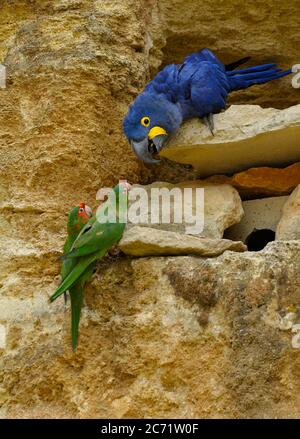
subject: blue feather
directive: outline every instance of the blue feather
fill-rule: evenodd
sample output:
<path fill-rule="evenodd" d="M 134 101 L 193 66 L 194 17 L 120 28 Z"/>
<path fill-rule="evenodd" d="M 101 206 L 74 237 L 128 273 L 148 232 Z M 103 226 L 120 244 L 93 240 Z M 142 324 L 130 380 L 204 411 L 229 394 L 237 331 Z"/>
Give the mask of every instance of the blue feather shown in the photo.
<path fill-rule="evenodd" d="M 275 63 L 268 63 L 270 64 L 265 64 L 251 67 L 237 70 L 229 71 L 227 72 L 227 76 L 230 76 L 234 75 L 238 73 L 240 74 L 256 72 L 267 70 L 271 68 L 273 68 L 277 66 Z"/>
<path fill-rule="evenodd" d="M 248 72 L 242 71 L 237 70 L 235 75 L 230 75 L 229 80 L 230 87 L 232 91 L 247 88 L 253 85 L 265 83 L 285 76 L 290 74 L 292 70 L 283 71 L 278 68 L 274 69 L 260 70 L 258 69 L 252 73 L 248 73 L 249 69 L 248 68 Z"/>

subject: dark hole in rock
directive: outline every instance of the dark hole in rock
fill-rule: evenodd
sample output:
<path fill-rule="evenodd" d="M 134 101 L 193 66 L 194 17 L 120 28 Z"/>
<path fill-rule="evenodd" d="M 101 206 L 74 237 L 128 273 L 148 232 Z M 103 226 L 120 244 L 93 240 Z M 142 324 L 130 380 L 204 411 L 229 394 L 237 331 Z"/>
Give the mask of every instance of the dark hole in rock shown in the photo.
<path fill-rule="evenodd" d="M 267 243 L 275 240 L 275 233 L 273 230 L 269 229 L 254 229 L 247 237 L 245 242 L 247 246 L 249 251 L 259 251 L 263 249 L 267 244 Z"/>

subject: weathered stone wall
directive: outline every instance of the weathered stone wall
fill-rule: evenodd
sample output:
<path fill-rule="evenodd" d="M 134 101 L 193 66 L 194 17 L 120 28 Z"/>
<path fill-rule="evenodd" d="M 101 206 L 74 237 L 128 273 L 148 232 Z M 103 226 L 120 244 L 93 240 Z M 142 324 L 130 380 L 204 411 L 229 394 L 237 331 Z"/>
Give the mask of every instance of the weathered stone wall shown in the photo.
<path fill-rule="evenodd" d="M 300 246 L 298 241 L 287 243 L 274 243 L 261 253 L 227 253 L 215 258 L 186 257 L 125 259 L 103 262 L 86 293 L 86 300 L 80 332 L 80 342 L 75 355 L 70 350 L 69 316 L 60 300 L 50 307 L 37 296 L 35 302 L 23 298 L 22 310 L 27 309 L 27 319 L 21 319 L 21 306 L 15 306 L 8 338 L 8 344 L 0 373 L 2 388 L 1 399 L 8 402 L 7 417 L 30 417 L 241 417 L 299 417 L 300 410 L 299 389 L 299 337 L 292 326 L 299 321 L 300 265 Z"/>
<path fill-rule="evenodd" d="M 283 314 L 299 305 L 299 244 L 277 244 L 275 249 L 259 255 L 226 253 L 216 259 L 179 258 L 121 259 L 100 268 L 87 291 L 78 352 L 71 353 L 69 334 L 69 310 L 65 311 L 62 301 L 49 306 L 48 297 L 58 283 L 59 263 L 55 260 L 61 249 L 65 233 L 66 214 L 72 205 L 84 200 L 94 208 L 96 191 L 103 185 L 112 185 L 119 178 L 142 183 L 157 180 L 177 181 L 193 177 L 193 172 L 181 166 L 163 164 L 150 170 L 137 162 L 122 134 L 121 122 L 128 105 L 153 73 L 164 63 L 179 61 L 189 52 L 205 46 L 212 47 L 226 62 L 250 54 L 256 62 L 276 60 L 285 67 L 298 62 L 298 4 L 296 0 L 259 2 L 247 7 L 242 0 L 194 2 L 141 0 L 107 1 L 98 0 L 1 0 L 0 5 L 0 62 L 7 66 L 7 88 L 0 92 L 0 416 L 23 417 L 190 416 L 300 416 L 298 351 L 291 348 L 291 334 L 272 326 L 276 313 L 266 322 L 264 317 L 269 308 Z M 285 78 L 274 86 L 270 84 L 244 92 L 234 101 L 284 107 L 298 103 L 300 93 L 291 88 L 289 79 Z M 193 276 L 191 291 L 198 291 L 196 296 L 184 290 L 178 294 L 185 276 Z"/>

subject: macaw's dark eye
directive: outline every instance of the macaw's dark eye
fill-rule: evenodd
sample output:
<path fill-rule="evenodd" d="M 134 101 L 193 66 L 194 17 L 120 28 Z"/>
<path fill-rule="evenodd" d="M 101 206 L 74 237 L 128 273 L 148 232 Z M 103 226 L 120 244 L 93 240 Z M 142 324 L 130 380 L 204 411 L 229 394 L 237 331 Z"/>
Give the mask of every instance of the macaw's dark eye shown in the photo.
<path fill-rule="evenodd" d="M 80 213 L 84 212 L 84 210 L 85 209 L 81 208 L 79 210 Z"/>
<path fill-rule="evenodd" d="M 150 118 L 148 117 L 143 117 L 140 122 L 141 122 L 141 123 L 143 126 L 148 127 L 150 124 Z"/>

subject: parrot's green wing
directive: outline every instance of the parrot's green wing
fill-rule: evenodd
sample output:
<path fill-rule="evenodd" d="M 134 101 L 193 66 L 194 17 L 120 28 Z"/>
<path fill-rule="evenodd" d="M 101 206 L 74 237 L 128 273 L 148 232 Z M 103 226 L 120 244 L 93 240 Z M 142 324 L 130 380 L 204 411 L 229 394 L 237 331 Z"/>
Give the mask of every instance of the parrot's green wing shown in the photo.
<path fill-rule="evenodd" d="M 74 243 L 72 251 L 64 255 L 64 260 L 67 260 L 71 258 L 75 258 L 88 255 L 92 253 L 96 252 L 100 249 L 105 247 L 109 248 L 121 239 L 125 228 L 125 223 L 107 223 L 103 224 L 98 222 L 95 222 L 94 226 L 84 234 Z"/>
<path fill-rule="evenodd" d="M 125 227 L 125 222 L 120 222 L 118 215 L 126 210 L 128 203 L 127 195 L 120 205 L 120 190 L 123 194 L 120 184 L 118 184 L 109 196 L 107 201 L 103 204 L 95 217 L 89 220 L 88 222 L 76 239 L 73 244 L 70 252 L 64 255 L 64 258 L 75 258 L 91 254 L 100 250 L 106 247 L 108 249 L 117 242 L 122 237 Z M 108 219 L 110 209 L 113 209 L 115 216 L 115 220 Z M 106 222 L 104 222 L 98 220 L 103 217 Z M 114 198 L 116 203 L 114 205 Z"/>
<path fill-rule="evenodd" d="M 91 263 L 104 257 L 108 250 L 116 244 L 121 238 L 126 224 L 115 223 L 113 224 L 104 224 L 101 226 L 105 226 L 101 235 L 97 236 L 96 245 L 97 243 L 97 251 L 89 254 L 85 254 L 91 249 L 92 245 L 91 243 L 86 250 L 85 246 L 74 250 L 65 256 L 67 261 L 69 255 L 72 255 L 75 251 L 76 264 L 72 270 L 59 286 L 54 294 L 51 296 L 50 301 L 54 301 L 58 297 L 65 291 L 69 289 L 79 278 L 89 266 Z M 83 250 L 84 256 L 81 255 Z"/>
<path fill-rule="evenodd" d="M 78 234 L 78 235 L 72 243 L 71 247 L 67 250 L 64 249 L 64 254 L 72 250 L 76 245 L 77 241 L 79 241 L 80 238 L 91 229 L 96 221 L 96 215 L 94 215 L 85 225 L 80 231 Z"/>
<path fill-rule="evenodd" d="M 85 233 L 80 236 L 74 243 L 72 250 L 69 254 L 70 257 L 74 258 L 96 252 L 99 248 L 103 240 L 103 235 L 109 235 L 112 224 L 103 224 L 96 221 L 93 226 Z"/>
<path fill-rule="evenodd" d="M 55 292 L 50 298 L 51 302 L 58 298 L 62 294 L 74 285 L 78 281 L 80 277 L 89 266 L 95 261 L 102 258 L 106 253 L 108 249 L 106 248 L 88 256 L 84 257 L 78 259 L 76 264 L 72 271 L 68 275 L 62 282 L 59 286 Z"/>

